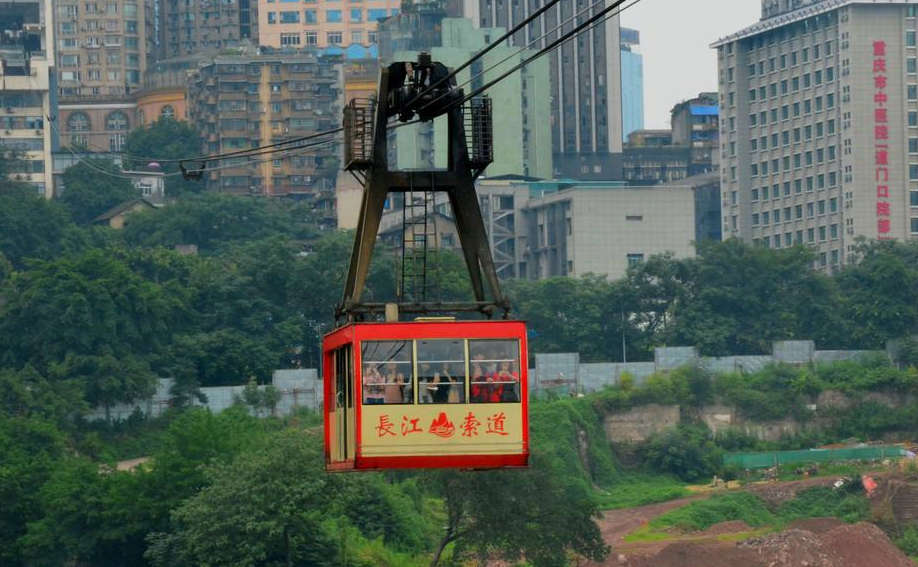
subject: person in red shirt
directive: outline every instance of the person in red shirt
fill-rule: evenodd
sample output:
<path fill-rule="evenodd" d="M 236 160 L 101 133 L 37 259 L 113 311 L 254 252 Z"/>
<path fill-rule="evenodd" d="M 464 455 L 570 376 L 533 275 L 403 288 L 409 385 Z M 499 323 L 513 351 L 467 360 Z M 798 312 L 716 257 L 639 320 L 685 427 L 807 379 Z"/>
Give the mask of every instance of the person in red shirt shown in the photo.
<path fill-rule="evenodd" d="M 511 370 L 510 361 L 501 361 L 498 369 L 492 376 L 496 392 L 492 395 L 491 402 L 519 402 L 519 397 L 518 393 L 519 377 L 517 372 Z"/>

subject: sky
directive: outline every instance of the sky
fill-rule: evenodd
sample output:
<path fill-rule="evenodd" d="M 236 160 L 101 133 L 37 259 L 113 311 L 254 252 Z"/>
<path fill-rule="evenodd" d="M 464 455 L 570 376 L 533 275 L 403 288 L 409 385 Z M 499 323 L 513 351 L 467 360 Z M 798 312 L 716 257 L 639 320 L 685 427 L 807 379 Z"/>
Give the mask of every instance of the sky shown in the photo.
<path fill-rule="evenodd" d="M 709 47 L 711 43 L 758 21 L 761 8 L 761 0 L 643 0 L 621 14 L 621 26 L 637 29 L 641 34 L 641 50 L 644 61 L 645 128 L 669 129 L 670 125 L 670 111 L 677 103 L 695 96 L 701 92 L 717 92 L 717 65 L 716 52 Z"/>

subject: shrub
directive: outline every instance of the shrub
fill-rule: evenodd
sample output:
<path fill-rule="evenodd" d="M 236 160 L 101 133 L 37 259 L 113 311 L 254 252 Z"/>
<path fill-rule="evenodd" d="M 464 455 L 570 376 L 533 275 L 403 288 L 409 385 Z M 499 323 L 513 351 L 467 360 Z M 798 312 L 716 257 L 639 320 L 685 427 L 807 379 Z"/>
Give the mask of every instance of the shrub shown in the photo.
<path fill-rule="evenodd" d="M 710 438 L 710 432 L 703 426 L 680 425 L 676 428 L 654 436 L 639 449 L 639 453 L 646 468 L 658 473 L 673 475 L 687 482 L 694 482 L 713 475 L 720 469 L 722 460 L 722 451 Z"/>

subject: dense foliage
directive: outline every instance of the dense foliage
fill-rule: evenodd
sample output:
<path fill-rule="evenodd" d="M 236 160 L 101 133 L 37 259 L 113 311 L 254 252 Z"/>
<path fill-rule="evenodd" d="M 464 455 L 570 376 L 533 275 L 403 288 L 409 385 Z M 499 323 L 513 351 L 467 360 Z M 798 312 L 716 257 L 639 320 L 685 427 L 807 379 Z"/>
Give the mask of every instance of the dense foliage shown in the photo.
<path fill-rule="evenodd" d="M 537 566 L 562 566 L 575 556 L 598 560 L 607 552 L 595 522 L 600 507 L 665 499 L 683 493 L 668 474 L 695 481 L 716 471 L 719 451 L 747 448 L 755 441 L 736 435 L 713 439 L 706 430 L 686 425 L 652 439 L 637 454 L 647 473 L 623 472 L 606 440 L 601 415 L 643 403 L 678 403 L 694 409 L 717 400 L 731 402 L 752 418 L 807 416 L 806 401 L 830 388 L 853 396 L 879 390 L 905 397 L 918 393 L 918 375 L 877 360 L 806 369 L 769 368 L 757 373 L 716 376 L 693 366 L 653 377 L 641 388 L 628 379 L 594 399 L 566 399 L 532 405 L 533 468 L 527 471 L 331 476 L 322 471 L 314 416 L 256 419 L 240 406 L 216 415 L 186 405 L 202 386 L 266 383 L 276 367 L 318 367 L 318 344 L 339 299 L 353 235 L 323 232 L 309 206 L 288 202 L 197 193 L 196 186 L 170 177 L 166 195 L 180 198 L 165 208 L 132 215 L 123 231 L 90 225 L 93 218 L 132 194 L 126 184 L 80 165 L 66 172 L 67 194 L 50 202 L 4 174 L 15 170 L 15 156 L 0 157 L 0 563 L 5 566 L 415 565 L 499 556 Z M 699 246 L 697 259 L 653 258 L 633 268 L 620 282 L 598 277 L 506 282 L 518 315 L 530 322 L 533 352 L 579 351 L 585 360 L 648 359 L 658 344 L 698 345 L 705 354 L 763 353 L 774 339 L 811 338 L 822 348 L 873 348 L 917 330 L 918 244 L 862 244 L 862 261 L 830 277 L 812 269 L 813 254 L 802 248 L 775 251 L 728 242 Z M 146 421 L 140 413 L 123 423 L 86 424 L 82 417 L 90 407 L 139 401 L 165 376 L 174 378 L 174 409 L 158 421 Z M 195 134 L 180 122 L 162 120 L 130 134 L 127 153 L 166 159 L 186 154 Z M 878 412 L 866 398 L 849 409 L 834 433 L 870 437 L 915 423 L 916 406 Z M 377 253 L 366 292 L 374 303 L 395 299 L 396 264 L 392 254 Z M 443 301 L 469 298 L 462 258 L 443 252 L 437 261 Z M 622 486 L 631 478 L 655 486 L 651 495 L 623 494 Z M 151 457 L 131 471 L 116 471 L 115 459 Z M 907 366 L 918 360 L 918 345 L 903 344 L 900 359 Z M 253 399 L 250 386 L 240 398 L 251 406 L 271 406 L 268 397 Z"/>

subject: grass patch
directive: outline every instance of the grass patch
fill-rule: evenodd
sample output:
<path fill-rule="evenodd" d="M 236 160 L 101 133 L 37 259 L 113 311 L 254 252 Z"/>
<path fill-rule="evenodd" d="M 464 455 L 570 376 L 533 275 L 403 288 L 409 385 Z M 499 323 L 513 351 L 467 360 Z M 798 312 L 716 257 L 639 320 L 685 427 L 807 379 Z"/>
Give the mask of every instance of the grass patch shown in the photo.
<path fill-rule="evenodd" d="M 668 476 L 630 473 L 626 473 L 611 486 L 600 491 L 598 496 L 601 509 L 608 510 L 630 508 L 674 500 L 691 495 L 680 480 Z"/>
<path fill-rule="evenodd" d="M 770 509 L 764 501 L 749 492 L 738 492 L 715 495 L 706 500 L 699 500 L 661 515 L 626 537 L 626 542 L 649 542 L 676 539 L 682 534 L 704 531 L 714 525 L 729 521 L 742 521 L 756 529 L 742 534 L 725 534 L 723 541 L 739 541 L 759 534 L 782 529 L 792 521 L 818 517 L 833 517 L 849 523 L 865 520 L 870 516 L 870 506 L 858 483 L 853 483 L 845 490 L 836 490 L 826 487 L 813 488 L 800 492 L 796 499 L 787 502 L 776 509 Z M 908 547 L 904 541 L 899 547 Z"/>
<path fill-rule="evenodd" d="M 762 500 L 748 492 L 737 492 L 719 495 L 715 495 L 708 499 L 693 502 L 684 507 L 671 511 L 656 518 L 650 522 L 648 527 L 657 531 L 676 530 L 683 532 L 702 531 L 716 524 L 727 521 L 741 520 L 753 527 L 761 527 L 773 524 L 776 520 L 774 513 L 770 511 Z"/>

